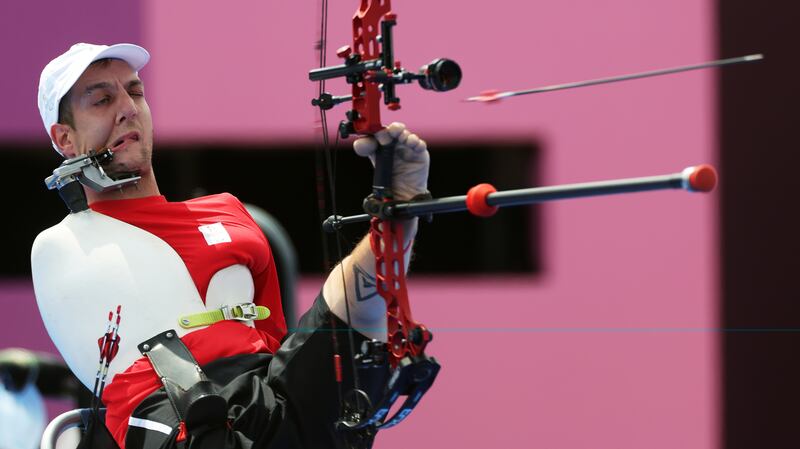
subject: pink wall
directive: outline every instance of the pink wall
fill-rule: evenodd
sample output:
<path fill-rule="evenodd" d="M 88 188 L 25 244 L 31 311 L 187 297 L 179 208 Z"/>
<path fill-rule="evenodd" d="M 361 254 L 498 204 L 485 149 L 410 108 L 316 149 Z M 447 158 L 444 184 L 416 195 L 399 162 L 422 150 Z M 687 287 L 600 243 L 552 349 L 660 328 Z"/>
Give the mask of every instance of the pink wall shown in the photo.
<path fill-rule="evenodd" d="M 717 335 L 708 329 L 716 326 L 715 196 L 693 196 L 673 191 L 548 204 L 543 210 L 545 275 L 536 278 L 413 280 L 416 316 L 439 331 L 430 349 L 445 365 L 436 387 L 408 423 L 379 437 L 379 448 L 401 448 L 423 441 L 432 447 L 662 448 L 712 448 L 717 446 Z M 460 103 L 460 99 L 488 88 L 514 89 L 697 62 L 714 57 L 712 1 L 644 2 L 633 0 L 512 1 L 493 8 L 484 3 L 445 0 L 436 2 L 397 2 L 396 57 L 412 68 L 441 55 L 458 60 L 466 74 L 461 89 L 437 95 L 410 86 L 400 90 L 405 109 L 385 118 L 404 121 L 430 141 L 434 156 L 433 176 L 446 176 L 435 164 L 436 142 L 473 136 L 540 139 L 544 144 L 544 181 L 548 184 L 665 173 L 714 158 L 713 74 L 703 72 L 517 99 L 490 106 Z M 150 83 L 158 137 L 168 140 L 311 140 L 314 111 L 307 105 L 316 87 L 305 79 L 307 70 L 315 66 L 316 2 L 239 2 L 231 4 L 150 1 L 145 4 L 145 40 L 154 51 Z M 349 19 L 357 2 L 330 2 L 329 63 L 335 63 L 334 48 L 349 42 Z M 345 92 L 343 83 L 329 83 L 333 92 Z M 343 110 L 329 120 L 335 125 Z"/>
<path fill-rule="evenodd" d="M 380 436 L 377 447 L 391 449 L 420 443 L 433 447 L 662 448 L 717 448 L 718 370 L 717 323 L 716 196 L 693 196 L 675 191 L 547 204 L 543 209 L 545 272 L 536 278 L 412 279 L 416 315 L 437 332 L 430 350 L 445 365 L 437 384 L 407 423 Z M 385 118 L 404 121 L 430 141 L 434 154 L 433 176 L 447 175 L 435 162 L 436 142 L 473 137 L 536 139 L 544 144 L 543 179 L 548 184 L 674 172 L 696 163 L 715 160 L 713 74 L 695 73 L 516 99 L 490 106 L 460 103 L 460 99 L 488 88 L 514 89 L 696 62 L 714 57 L 713 1 L 685 0 L 666 2 L 565 0 L 545 2 L 513 1 L 496 7 L 453 0 L 414 2 L 397 1 L 396 54 L 410 68 L 442 55 L 457 60 L 466 74 L 461 88 L 448 94 L 433 94 L 414 87 L 401 88 L 404 109 Z M 85 11 L 50 4 L 57 14 L 41 15 L 42 6 L 19 6 L 23 11 L 3 11 L 3 49 L 20 63 L 3 74 L 3 97 L 12 99 L 2 111 L 0 138 L 41 138 L 40 123 L 32 104 L 39 70 L 48 57 L 75 40 L 139 40 L 151 50 L 154 59 L 144 75 L 160 141 L 313 141 L 315 111 L 308 105 L 316 87 L 305 76 L 315 64 L 316 2 L 204 2 L 148 0 L 138 11 L 133 6 L 95 7 Z M 330 2 L 329 63 L 335 63 L 334 48 L 349 41 L 349 19 L 357 2 Z M 313 280 L 302 287 L 308 300 L 320 283 Z M 345 92 L 341 83 L 329 83 L 333 92 Z M 333 110 L 329 120 L 335 124 L 343 110 Z M 69 27 L 55 20 L 67 13 Z"/>
<path fill-rule="evenodd" d="M 83 0 L 77 8 L 76 3 L 49 0 L 29 2 L 5 1 L 0 3 L 0 51 L 3 56 L 2 71 L 0 75 L 0 142 L 11 140 L 42 140 L 46 146 L 48 140 L 36 106 L 37 90 L 40 73 L 49 60 L 68 49 L 73 43 L 80 42 L 107 43 L 140 41 L 142 37 L 140 22 L 141 10 L 134 2 L 118 2 L 113 8 L 104 0 Z"/>

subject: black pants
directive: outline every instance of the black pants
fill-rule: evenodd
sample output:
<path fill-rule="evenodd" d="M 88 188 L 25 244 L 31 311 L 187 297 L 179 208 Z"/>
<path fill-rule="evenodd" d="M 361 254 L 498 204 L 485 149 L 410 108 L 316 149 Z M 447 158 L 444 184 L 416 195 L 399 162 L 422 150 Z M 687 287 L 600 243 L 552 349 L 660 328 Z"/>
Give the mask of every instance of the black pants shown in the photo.
<path fill-rule="evenodd" d="M 126 438 L 126 449 L 155 449 L 182 448 L 193 449 L 320 448 L 371 447 L 372 437 L 368 435 L 337 431 L 333 425 L 340 414 L 340 396 L 351 389 L 353 376 L 347 326 L 330 312 L 321 294 L 307 313 L 301 318 L 298 331 L 289 336 L 276 354 L 247 354 L 217 360 L 202 367 L 206 375 L 219 389 L 219 394 L 228 401 L 228 425 L 194 429 L 184 441 L 178 442 L 179 422 L 163 388 L 148 396 L 134 411 Z M 359 384 L 376 400 L 388 378 L 388 369 L 359 370 Z M 341 385 L 336 382 L 334 364 L 334 337 L 338 340 L 339 352 L 342 358 L 343 380 Z M 355 348 L 359 348 L 365 337 L 355 331 Z"/>

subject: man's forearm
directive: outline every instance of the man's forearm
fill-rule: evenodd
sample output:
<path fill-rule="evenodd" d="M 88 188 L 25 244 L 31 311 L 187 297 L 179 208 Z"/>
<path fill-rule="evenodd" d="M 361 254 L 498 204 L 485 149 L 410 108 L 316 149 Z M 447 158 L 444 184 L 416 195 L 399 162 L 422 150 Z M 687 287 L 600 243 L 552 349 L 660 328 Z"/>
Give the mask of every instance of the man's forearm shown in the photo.
<path fill-rule="evenodd" d="M 378 294 L 376 284 L 376 268 L 375 257 L 371 247 L 369 235 L 367 235 L 343 261 L 333 269 L 327 279 L 323 288 L 323 295 L 330 309 L 343 321 L 348 322 L 346 303 L 349 307 L 350 322 L 352 327 L 369 337 L 385 341 L 387 336 L 386 327 L 386 307 L 384 299 Z M 417 229 L 418 220 L 415 218 L 397 223 L 403 228 L 404 244 L 404 267 L 407 271 L 412 251 L 412 245 Z"/>

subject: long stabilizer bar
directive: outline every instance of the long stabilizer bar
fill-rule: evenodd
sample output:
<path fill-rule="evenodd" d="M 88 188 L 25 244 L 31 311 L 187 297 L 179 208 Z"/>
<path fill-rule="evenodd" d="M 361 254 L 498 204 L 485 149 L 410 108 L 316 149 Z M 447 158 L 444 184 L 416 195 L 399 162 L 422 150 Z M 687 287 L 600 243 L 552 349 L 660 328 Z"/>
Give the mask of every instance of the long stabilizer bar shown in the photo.
<path fill-rule="evenodd" d="M 387 204 L 383 210 L 385 217 L 390 219 L 408 218 L 443 213 L 459 212 L 467 210 L 474 215 L 485 217 L 491 216 L 501 207 L 516 206 L 565 199 L 669 189 L 681 189 L 693 192 L 711 192 L 717 183 L 717 175 L 715 169 L 709 164 L 689 167 L 678 173 L 645 177 L 601 181 L 501 191 L 497 191 L 490 184 L 479 184 L 470 189 L 468 194 L 414 202 L 397 202 Z M 345 225 L 370 220 L 371 215 L 367 214 L 349 216 L 330 216 L 323 223 L 323 229 L 328 232 L 333 232 Z"/>

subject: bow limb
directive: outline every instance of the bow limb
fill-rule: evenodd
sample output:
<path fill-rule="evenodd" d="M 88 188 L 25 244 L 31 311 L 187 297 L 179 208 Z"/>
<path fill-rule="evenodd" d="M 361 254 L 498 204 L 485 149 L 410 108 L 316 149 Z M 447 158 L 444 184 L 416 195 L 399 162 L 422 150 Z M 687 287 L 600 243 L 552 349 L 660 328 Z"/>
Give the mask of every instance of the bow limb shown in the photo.
<path fill-rule="evenodd" d="M 350 254 L 329 275 L 323 287 L 323 295 L 330 310 L 344 322 L 348 322 L 347 310 L 349 306 L 349 320 L 352 328 L 368 337 L 385 343 L 388 339 L 387 322 L 387 304 L 378 291 L 376 279 L 377 267 L 373 250 L 371 236 L 367 234 L 356 246 Z M 417 218 L 397 222 L 403 235 L 403 274 L 407 271 L 412 252 L 413 241 L 417 230 Z"/>

